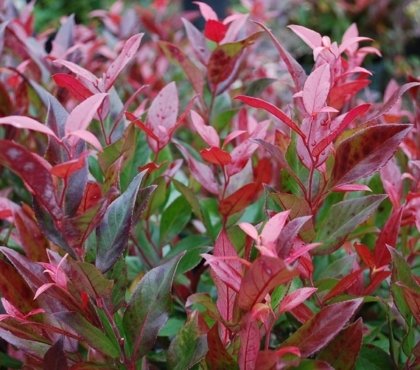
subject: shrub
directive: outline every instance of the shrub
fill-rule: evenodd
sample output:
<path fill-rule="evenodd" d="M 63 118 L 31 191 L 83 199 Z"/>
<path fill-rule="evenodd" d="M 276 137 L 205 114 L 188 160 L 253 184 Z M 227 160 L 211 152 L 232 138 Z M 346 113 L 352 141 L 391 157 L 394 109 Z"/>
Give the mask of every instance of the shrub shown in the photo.
<path fill-rule="evenodd" d="M 312 50 L 314 65 L 308 73 L 264 24 L 250 21 L 247 14 L 234 14 L 221 21 L 206 3 L 196 3 L 205 22 L 203 33 L 164 2 L 155 1 L 156 7 L 124 10 L 121 3 L 92 14 L 103 22 L 103 31 L 75 23 L 71 15 L 63 21 L 47 53 L 42 47 L 49 33 L 34 35 L 30 8 L 12 12 L 0 29 L 2 42 L 0 163 L 2 167 L 0 203 L 1 231 L 0 289 L 4 311 L 0 318 L 0 336 L 8 345 L 0 360 L 8 368 L 53 369 L 284 369 L 368 369 L 417 368 L 420 359 L 418 254 L 420 221 L 419 192 L 419 81 L 414 78 L 403 86 L 391 80 L 382 99 L 373 100 L 369 86 L 371 72 L 362 66 L 366 55 L 380 53 L 352 24 L 339 43 L 308 28 L 292 24 L 289 29 Z M 264 53 L 274 46 L 281 63 L 267 64 Z"/>

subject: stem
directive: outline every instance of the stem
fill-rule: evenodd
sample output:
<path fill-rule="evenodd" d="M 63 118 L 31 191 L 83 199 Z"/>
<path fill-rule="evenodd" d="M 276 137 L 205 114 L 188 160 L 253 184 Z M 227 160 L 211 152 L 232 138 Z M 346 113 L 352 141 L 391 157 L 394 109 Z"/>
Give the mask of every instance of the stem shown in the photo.
<path fill-rule="evenodd" d="M 67 190 L 68 182 L 66 177 L 64 177 L 63 180 L 63 187 L 62 192 L 61 194 L 59 203 L 61 208 L 62 208 L 64 204 L 65 196 Z"/>
<path fill-rule="evenodd" d="M 106 134 L 105 126 L 104 123 L 103 118 L 101 113 L 102 105 L 98 110 L 98 115 L 100 123 L 101 131 L 105 141 L 106 145 L 109 145 L 110 143 Z"/>
<path fill-rule="evenodd" d="M 162 252 L 159 246 L 154 243 L 150 230 L 150 226 L 149 219 L 146 219 L 145 222 L 146 223 L 145 234 L 147 239 L 152 246 L 156 253 L 159 257 L 162 257 Z"/>
<path fill-rule="evenodd" d="M 150 269 L 154 267 L 154 265 L 147 256 L 144 252 L 139 244 L 135 238 L 135 237 L 130 231 L 130 238 L 134 245 L 141 255 L 141 257 L 145 263 L 148 267 Z"/>

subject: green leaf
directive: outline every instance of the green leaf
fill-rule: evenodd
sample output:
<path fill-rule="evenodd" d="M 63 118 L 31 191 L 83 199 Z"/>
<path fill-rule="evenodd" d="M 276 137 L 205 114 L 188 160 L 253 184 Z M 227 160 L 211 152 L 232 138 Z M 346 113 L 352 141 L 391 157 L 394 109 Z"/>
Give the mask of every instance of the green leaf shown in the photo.
<path fill-rule="evenodd" d="M 202 359 L 207 354 L 207 344 L 206 335 L 200 334 L 197 311 L 195 311 L 190 318 L 171 343 L 168 352 L 168 365 L 170 369 L 177 370 L 186 370 L 190 369 Z"/>
<path fill-rule="evenodd" d="M 143 178 L 144 173 L 139 173 L 132 181 L 127 190 L 111 203 L 107 210 L 101 223 L 97 230 L 97 251 L 96 266 L 103 272 L 109 270 L 122 254 L 127 246 L 131 227 L 133 210 L 140 184 Z"/>
<path fill-rule="evenodd" d="M 355 370 L 393 370 L 394 368 L 392 364 L 392 361 L 388 353 L 377 347 L 373 345 L 364 345 L 361 350 L 356 364 Z"/>
<path fill-rule="evenodd" d="M 189 187 L 174 179 L 172 181 L 176 189 L 183 195 L 190 205 L 194 214 L 201 220 L 202 220 L 202 215 L 199 202 L 196 196 L 190 187 Z"/>
<path fill-rule="evenodd" d="M 22 363 L 18 360 L 9 356 L 8 355 L 4 353 L 0 353 L 0 366 L 9 369 L 21 369 L 22 367 Z"/>
<path fill-rule="evenodd" d="M 133 358 L 138 358 L 143 356 L 153 347 L 159 331 L 165 324 L 168 319 L 171 302 L 171 298 L 170 294 L 173 278 L 182 254 L 163 264 L 147 272 L 136 288 L 124 314 L 123 323 L 129 348 Z"/>
<path fill-rule="evenodd" d="M 118 358 L 120 354 L 119 348 L 115 346 L 113 341 L 108 338 L 103 332 L 103 331 L 94 326 L 88 321 L 78 312 L 59 312 L 52 315 L 59 320 L 66 324 L 69 328 L 73 330 L 85 340 L 88 345 L 94 348 L 104 354 L 112 358 Z"/>
<path fill-rule="evenodd" d="M 191 206 L 183 196 L 181 196 L 176 199 L 167 207 L 163 213 L 161 220 L 160 227 L 160 241 L 162 242 L 169 241 L 175 236 L 181 232 L 189 221 L 191 217 Z"/>
<path fill-rule="evenodd" d="M 339 248 L 346 238 L 348 234 L 354 230 L 359 225 L 364 222 L 370 217 L 380 204 L 386 197 L 386 195 L 370 195 L 361 198 L 344 200 L 332 206 L 325 220 L 318 228 L 316 240 L 322 242 L 322 245 L 314 250 L 316 254 L 327 254 Z"/>

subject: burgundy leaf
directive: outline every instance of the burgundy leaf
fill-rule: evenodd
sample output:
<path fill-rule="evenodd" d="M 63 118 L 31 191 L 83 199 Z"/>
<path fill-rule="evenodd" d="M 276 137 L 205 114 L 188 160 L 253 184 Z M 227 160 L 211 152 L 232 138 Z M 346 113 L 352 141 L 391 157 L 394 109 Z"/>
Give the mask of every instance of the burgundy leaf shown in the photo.
<path fill-rule="evenodd" d="M 361 318 L 351 324 L 341 331 L 319 354 L 317 358 L 325 361 L 332 365 L 334 369 L 346 370 L 350 370 L 354 369 L 362 344 L 363 334 L 363 323 Z"/>
<path fill-rule="evenodd" d="M 364 270 L 360 268 L 352 272 L 340 280 L 328 294 L 324 297 L 323 301 L 326 302 L 330 299 L 345 292 L 350 288 L 356 283 L 359 281 L 360 277 Z"/>
<path fill-rule="evenodd" d="M 51 168 L 49 164 L 40 157 L 30 152 L 24 147 L 11 141 L 5 140 L 0 140 L 0 163 L 16 173 L 26 183 L 30 190 L 38 200 L 43 207 L 48 210 L 55 220 L 61 219 L 63 215 L 57 199 L 53 180 L 50 172 Z"/>
<path fill-rule="evenodd" d="M 294 131 L 298 134 L 304 139 L 305 135 L 300 129 L 296 123 L 290 118 L 280 109 L 272 104 L 267 102 L 262 99 L 252 97 L 248 96 L 244 96 L 240 95 L 235 97 L 235 99 L 239 100 L 250 106 L 255 108 L 259 108 L 263 109 L 277 118 L 288 126 Z"/>
<path fill-rule="evenodd" d="M 60 338 L 45 354 L 43 360 L 43 370 L 58 370 L 56 369 L 69 370 L 65 354 L 63 348 L 63 342 Z"/>
<path fill-rule="evenodd" d="M 357 299 L 353 300 L 341 302 L 324 307 L 321 311 L 309 320 L 303 325 L 291 336 L 282 344 L 282 347 L 289 346 L 296 346 L 300 349 L 302 357 L 306 357 L 310 356 L 324 347 L 339 333 L 351 318 L 362 303 L 364 299 Z"/>
<path fill-rule="evenodd" d="M 336 185 L 346 184 L 367 176 L 380 169 L 387 162 L 397 149 L 400 143 L 411 129 L 411 126 L 400 124 L 385 124 L 372 126 L 361 130 L 341 143 L 336 150 L 335 161 L 333 171 L 333 183 Z"/>
<path fill-rule="evenodd" d="M 266 256 L 262 256 L 253 262 L 250 268 L 246 272 L 243 278 L 238 297 L 238 305 L 244 310 L 249 311 L 257 303 L 262 302 L 266 295 L 274 288 L 291 280 L 298 275 L 298 270 L 293 270 L 280 259 Z"/>
<path fill-rule="evenodd" d="M 248 206 L 255 198 L 260 188 L 260 183 L 249 183 L 222 200 L 219 205 L 219 210 L 221 214 L 225 217 L 227 217 L 242 210 Z"/>
<path fill-rule="evenodd" d="M 237 365 L 235 360 L 232 357 L 227 351 L 219 336 L 219 327 L 217 322 L 207 334 L 207 338 L 208 350 L 206 357 L 206 362 L 210 370 L 229 369 L 235 369 Z"/>
<path fill-rule="evenodd" d="M 306 223 L 310 220 L 312 216 L 301 216 L 303 217 L 298 217 L 287 223 L 287 224 L 282 231 L 277 241 L 277 246 L 276 248 L 277 252 L 281 258 L 286 258 L 289 254 L 293 243 L 299 232 Z"/>

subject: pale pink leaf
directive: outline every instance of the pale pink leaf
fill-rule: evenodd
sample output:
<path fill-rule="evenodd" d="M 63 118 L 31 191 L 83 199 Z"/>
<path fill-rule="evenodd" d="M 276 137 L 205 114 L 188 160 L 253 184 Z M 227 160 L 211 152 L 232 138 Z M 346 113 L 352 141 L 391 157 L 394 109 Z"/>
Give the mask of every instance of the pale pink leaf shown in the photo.
<path fill-rule="evenodd" d="M 268 246 L 276 242 L 287 220 L 290 213 L 290 209 L 286 211 L 277 213 L 275 216 L 271 217 L 265 225 L 261 234 L 262 245 Z"/>
<path fill-rule="evenodd" d="M 308 77 L 305 82 L 303 90 L 303 103 L 306 110 L 308 114 L 318 113 L 324 106 L 329 93 L 330 87 L 330 77 L 331 77 L 329 64 L 323 64 L 323 65 L 314 70 Z"/>
<path fill-rule="evenodd" d="M 220 147 L 220 140 L 218 135 L 215 129 L 211 126 L 205 124 L 203 118 L 196 112 L 192 110 L 190 113 L 192 123 L 195 129 L 200 136 L 209 146 L 216 147 Z"/>
<path fill-rule="evenodd" d="M 105 89 L 109 90 L 112 86 L 119 74 L 135 55 L 140 45 L 142 38 L 144 34 L 140 33 L 129 38 L 125 43 L 120 53 L 116 59 L 111 63 L 107 70 L 105 74 Z"/>
<path fill-rule="evenodd" d="M 214 11 L 209 5 L 203 2 L 198 1 L 194 1 L 195 4 L 199 6 L 199 9 L 201 14 L 206 21 L 211 20 L 218 20 L 217 14 Z"/>
<path fill-rule="evenodd" d="M 88 126 L 94 117 L 97 111 L 102 104 L 105 98 L 109 94 L 103 93 L 99 93 L 91 96 L 75 107 L 69 115 L 67 119 L 65 129 L 67 134 L 68 134 L 74 131 L 85 130 Z"/>
<path fill-rule="evenodd" d="M 65 136 L 68 137 L 74 136 L 79 138 L 90 144 L 96 149 L 99 151 L 102 151 L 102 147 L 99 141 L 94 134 L 86 130 L 77 130 L 69 133 L 69 134 Z"/>
<path fill-rule="evenodd" d="M 314 31 L 302 26 L 296 25 L 289 25 L 288 28 L 290 29 L 306 43 L 310 48 L 314 49 L 318 47 L 322 46 L 322 37 L 318 32 Z"/>
<path fill-rule="evenodd" d="M 46 134 L 55 138 L 58 139 L 54 133 L 50 128 L 43 124 L 29 117 L 21 116 L 10 116 L 6 117 L 0 117 L 0 125 L 9 125 L 21 129 L 27 129 L 35 131 Z"/>
<path fill-rule="evenodd" d="M 242 230 L 243 231 L 254 240 L 258 242 L 259 238 L 258 232 L 255 227 L 251 224 L 247 222 L 243 222 L 238 225 Z"/>
<path fill-rule="evenodd" d="M 34 300 L 38 298 L 39 296 L 40 295 L 53 286 L 57 284 L 53 283 L 46 283 L 39 287 L 35 293 Z"/>

